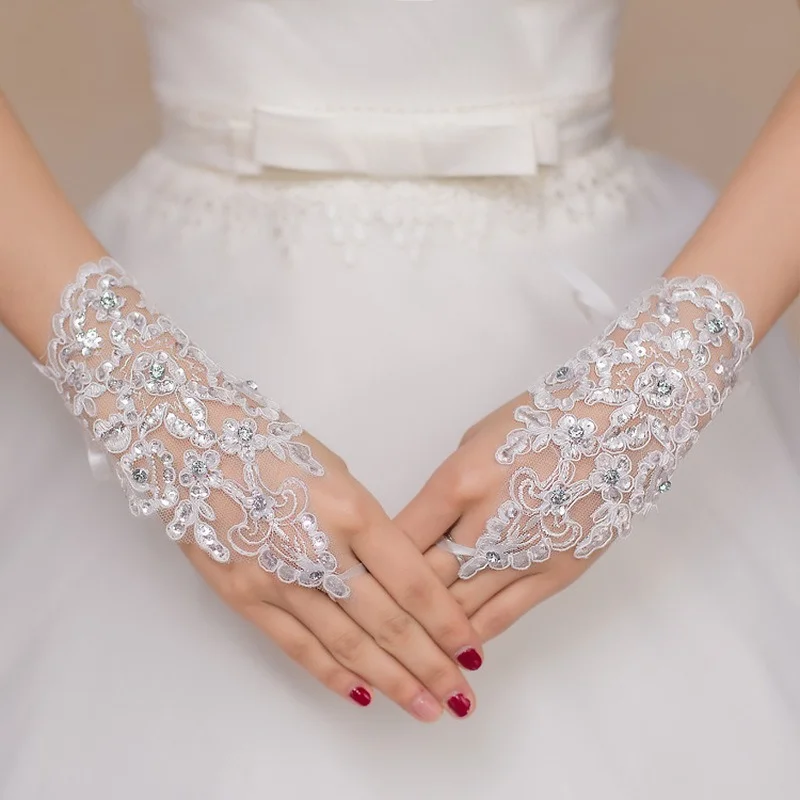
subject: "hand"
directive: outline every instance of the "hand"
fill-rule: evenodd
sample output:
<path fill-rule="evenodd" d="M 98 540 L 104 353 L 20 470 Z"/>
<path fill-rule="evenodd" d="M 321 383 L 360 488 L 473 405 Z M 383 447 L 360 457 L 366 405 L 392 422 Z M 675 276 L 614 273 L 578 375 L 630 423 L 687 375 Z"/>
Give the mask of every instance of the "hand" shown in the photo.
<path fill-rule="evenodd" d="M 314 481 L 309 494 L 315 513 L 335 547 L 336 559 L 355 576 L 349 579 L 349 596 L 334 602 L 322 593 L 277 579 L 252 560 L 237 560 L 223 566 L 209 559 L 193 544 L 183 545 L 188 558 L 225 602 L 271 637 L 285 653 L 333 691 L 366 706 L 371 700 L 370 687 L 375 687 L 419 720 L 428 722 L 439 718 L 444 704 L 457 716 L 464 716 L 474 708 L 474 694 L 451 658 L 459 658 L 469 665 L 480 663 L 480 640 L 459 607 L 407 537 L 391 522 L 375 499 L 350 475 L 343 461 L 307 435 L 302 436 L 324 466 L 325 476 Z M 366 566 L 368 574 L 358 567 L 358 559 Z"/>
<path fill-rule="evenodd" d="M 529 403 L 527 392 L 497 409 L 466 432 L 458 448 L 438 469 L 411 503 L 394 520 L 426 555 L 426 560 L 463 608 L 483 643 L 503 632 L 534 606 L 565 588 L 587 570 L 604 550 L 600 549 L 584 560 L 575 558 L 572 552 L 554 551 L 546 561 L 533 564 L 524 569 L 504 569 L 487 560 L 485 567 L 471 574 L 469 579 L 460 579 L 461 561 L 476 555 L 474 548 L 489 519 L 495 517 L 502 498 L 508 496 L 509 470 L 494 459 L 499 445 L 514 427 L 514 411 Z M 466 545 L 460 558 L 444 547 L 434 545 L 446 532 L 452 542 Z M 478 556 L 483 560 L 494 551 L 490 550 Z"/>
<path fill-rule="evenodd" d="M 648 513 L 660 495 L 669 490 L 675 466 L 696 441 L 699 431 L 722 406 L 750 349 L 754 335 L 739 300 L 709 278 L 664 280 L 632 305 L 594 342 L 552 373 L 539 379 L 530 390 L 485 418 L 467 433 L 458 448 L 395 520 L 423 551 L 439 541 L 425 556 L 469 616 L 484 641 L 502 632 L 533 606 L 566 587 L 589 567 L 609 543 L 628 534 L 634 515 Z"/>
<path fill-rule="evenodd" d="M 333 691 L 366 706 L 373 685 L 421 721 L 434 721 L 446 703 L 456 716 L 465 716 L 474 705 L 474 696 L 453 659 L 475 666 L 480 642 L 462 611 L 411 543 L 388 519 L 376 501 L 350 476 L 344 463 L 259 394 L 254 384 L 228 376 L 169 319 L 154 312 L 116 263 L 106 259 L 82 268 L 77 282 L 65 291 L 45 369 L 69 407 L 112 459 L 134 515 L 162 517 L 168 537 L 180 543 L 195 567 L 229 605 L 264 631 L 286 652 Z"/>

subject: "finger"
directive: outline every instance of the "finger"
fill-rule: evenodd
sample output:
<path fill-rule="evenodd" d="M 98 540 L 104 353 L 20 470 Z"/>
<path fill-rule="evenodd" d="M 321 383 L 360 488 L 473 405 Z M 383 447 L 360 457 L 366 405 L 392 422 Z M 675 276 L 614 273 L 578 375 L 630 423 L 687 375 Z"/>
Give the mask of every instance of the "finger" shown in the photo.
<path fill-rule="evenodd" d="M 468 669 L 478 669 L 482 662 L 480 642 L 463 611 L 431 569 L 413 543 L 387 520 L 384 524 L 369 526 L 352 538 L 350 543 L 357 558 L 361 560 L 377 581 L 403 610 L 416 620 L 442 650 Z"/>
<path fill-rule="evenodd" d="M 523 572 L 510 568 L 498 571 L 489 569 L 484 570 L 468 580 L 460 581 L 453 585 L 450 590 L 454 598 L 464 610 L 468 617 L 472 617 L 479 609 L 507 587 L 533 575 L 530 571 Z"/>
<path fill-rule="evenodd" d="M 417 719 L 424 722 L 433 722 L 441 716 L 443 706 L 421 683 L 392 656 L 377 645 L 373 638 L 339 607 L 321 594 L 299 587 L 287 587 L 280 600 L 281 604 L 314 634 L 338 663 L 362 676 L 374 687 Z"/>
<path fill-rule="evenodd" d="M 560 587 L 556 582 L 549 580 L 548 576 L 538 574 L 524 577 L 502 590 L 477 610 L 472 618 L 473 624 L 485 642 L 501 634 L 532 608 L 558 592 Z"/>
<path fill-rule="evenodd" d="M 525 572 L 507 567 L 501 570 L 486 568 L 467 580 L 458 580 L 458 571 L 459 563 L 457 558 L 441 548 L 437 548 L 446 554 L 451 556 L 452 562 L 446 569 L 445 574 L 440 576 L 445 582 L 455 571 L 455 576 L 448 584 L 452 595 L 462 608 L 468 617 L 472 616 L 481 606 L 506 587 L 528 574 L 538 571 L 538 564 Z M 470 546 L 474 545 L 485 528 L 486 522 L 496 511 L 497 503 L 489 504 L 484 503 L 461 520 L 449 535 L 454 542 Z"/>
<path fill-rule="evenodd" d="M 456 717 L 466 717 L 475 706 L 474 694 L 455 662 L 442 651 L 410 613 L 399 606 L 371 574 L 354 579 L 352 595 L 339 604 L 375 641 L 381 648 L 391 655 L 420 681 L 442 705 L 447 707 Z M 446 593 L 446 589 L 438 583 L 439 588 Z M 472 633 L 472 638 L 477 641 L 477 635 Z M 458 613 L 460 617 L 464 616 L 459 608 Z M 457 604 L 449 597 L 449 603 Z M 422 561 L 418 553 L 417 558 Z"/>
<path fill-rule="evenodd" d="M 367 681 L 360 675 L 344 666 L 330 654 L 311 631 L 288 613 L 274 606 L 263 604 L 255 604 L 242 613 L 271 639 L 275 642 L 286 655 L 305 669 L 333 692 L 362 707 L 369 705 L 372 699 L 372 692 Z"/>
<path fill-rule="evenodd" d="M 469 509 L 450 530 L 448 536 L 455 543 L 473 548 L 485 527 L 486 520 L 494 513 L 495 507 L 489 504 L 482 504 L 481 506 Z M 460 563 L 455 554 L 440 546 L 438 542 L 424 553 L 426 561 L 442 584 L 449 587 L 458 580 L 458 575 Z"/>
<path fill-rule="evenodd" d="M 462 505 L 458 491 L 458 478 L 455 455 L 450 457 L 434 473 L 420 491 L 411 501 L 394 519 L 396 526 L 407 535 L 420 551 L 426 550 L 454 525 L 461 513 Z"/>
<path fill-rule="evenodd" d="M 457 556 L 436 544 L 427 550 L 424 556 L 426 562 L 440 581 L 446 587 L 451 587 L 458 579 L 459 562 Z"/>

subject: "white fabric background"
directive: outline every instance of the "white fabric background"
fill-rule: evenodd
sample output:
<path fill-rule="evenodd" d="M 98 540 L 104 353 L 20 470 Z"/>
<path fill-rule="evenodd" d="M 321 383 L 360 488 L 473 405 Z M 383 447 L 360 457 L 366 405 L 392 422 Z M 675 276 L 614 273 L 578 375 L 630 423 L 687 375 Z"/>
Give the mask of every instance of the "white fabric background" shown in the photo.
<path fill-rule="evenodd" d="M 617 90 L 619 126 L 633 142 L 669 155 L 721 185 L 734 168 L 791 76 L 800 68 L 800 12 L 792 0 L 629 0 L 619 52 Z M 157 133 L 156 115 L 149 90 L 144 42 L 129 0 L 5 0 L 0 7 L 0 82 L 71 197 L 83 206 L 131 166 Z M 795 316 L 797 333 L 800 337 L 800 309 Z"/>

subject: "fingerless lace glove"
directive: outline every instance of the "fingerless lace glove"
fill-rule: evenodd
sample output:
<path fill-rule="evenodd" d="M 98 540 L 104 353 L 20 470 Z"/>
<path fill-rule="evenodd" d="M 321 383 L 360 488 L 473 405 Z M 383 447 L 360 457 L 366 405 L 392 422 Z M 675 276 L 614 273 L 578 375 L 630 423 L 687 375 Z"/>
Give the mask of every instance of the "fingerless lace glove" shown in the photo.
<path fill-rule="evenodd" d="M 309 505 L 309 481 L 324 475 L 323 466 L 315 459 L 299 425 L 286 417 L 276 404 L 261 396 L 252 381 L 241 381 L 224 372 L 169 319 L 153 309 L 120 266 L 110 259 L 83 266 L 75 283 L 65 289 L 42 371 L 52 380 L 71 412 L 80 419 L 92 438 L 110 455 L 134 515 L 161 517 L 171 540 L 192 542 L 214 560 L 224 564 L 235 558 L 256 559 L 261 567 L 284 582 L 322 589 L 337 600 L 348 596 L 347 575 L 340 572 L 327 535 L 320 529 Z"/>
<path fill-rule="evenodd" d="M 572 551 L 576 558 L 586 558 L 629 532 L 633 515 L 650 512 L 659 497 L 671 488 L 674 469 L 697 440 L 699 430 L 720 410 L 751 348 L 754 336 L 740 300 L 709 278 L 662 280 L 635 302 L 595 340 L 570 360 L 536 382 L 530 390 L 530 403 L 517 408 L 514 415 L 517 424 L 496 453 L 496 462 L 510 467 L 507 495 L 472 549 L 444 540 L 442 545 L 459 556 L 461 578 L 469 578 L 485 568 L 523 570 L 559 551 Z"/>

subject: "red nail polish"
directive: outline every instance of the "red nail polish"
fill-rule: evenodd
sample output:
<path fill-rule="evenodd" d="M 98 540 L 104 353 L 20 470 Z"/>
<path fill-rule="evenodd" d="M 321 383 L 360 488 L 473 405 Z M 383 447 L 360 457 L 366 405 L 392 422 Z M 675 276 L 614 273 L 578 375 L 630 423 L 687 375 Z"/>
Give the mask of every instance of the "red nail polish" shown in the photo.
<path fill-rule="evenodd" d="M 457 717 L 462 718 L 468 714 L 471 707 L 471 702 L 466 696 L 458 692 L 447 700 L 447 704 L 450 709 Z"/>
<path fill-rule="evenodd" d="M 349 694 L 350 698 L 359 705 L 365 707 L 371 703 L 372 697 L 370 692 L 365 687 L 360 686 L 353 689 Z"/>
<path fill-rule="evenodd" d="M 479 653 L 473 648 L 469 648 L 459 652 L 456 656 L 456 658 L 459 664 L 466 669 L 472 671 L 478 670 L 482 665 L 482 659 Z"/>

